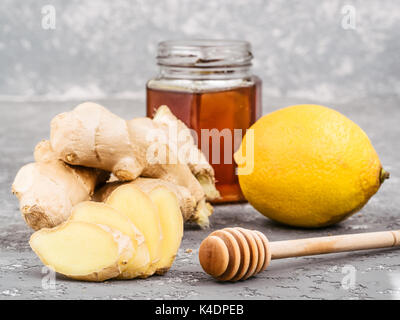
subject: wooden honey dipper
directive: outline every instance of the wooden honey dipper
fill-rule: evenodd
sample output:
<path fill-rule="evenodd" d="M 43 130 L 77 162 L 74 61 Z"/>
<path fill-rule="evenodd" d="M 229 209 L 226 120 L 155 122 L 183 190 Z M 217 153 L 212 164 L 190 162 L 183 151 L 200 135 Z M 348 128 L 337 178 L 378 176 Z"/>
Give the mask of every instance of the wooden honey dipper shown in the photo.
<path fill-rule="evenodd" d="M 199 249 L 199 257 L 200 263 L 204 271 L 218 280 L 223 281 L 231 281 L 244 280 L 266 269 L 269 264 L 271 259 L 277 259 L 340 252 L 400 246 L 400 230 L 332 236 L 293 240 L 269 242 L 265 235 L 258 231 L 235 227 L 214 231 L 206 238 L 202 242 Z"/>

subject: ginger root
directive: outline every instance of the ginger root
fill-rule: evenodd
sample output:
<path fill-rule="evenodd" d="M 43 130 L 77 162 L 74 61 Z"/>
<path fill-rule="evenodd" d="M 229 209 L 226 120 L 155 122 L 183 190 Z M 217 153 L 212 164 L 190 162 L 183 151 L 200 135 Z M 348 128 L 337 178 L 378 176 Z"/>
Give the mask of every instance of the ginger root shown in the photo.
<path fill-rule="evenodd" d="M 51 122 L 51 145 L 59 158 L 70 164 L 96 168 L 112 172 L 120 181 L 132 181 L 140 176 L 160 179 L 184 187 L 190 192 L 196 203 L 195 211 L 187 214 L 185 209 L 185 216 L 190 215 L 194 216 L 190 220 L 199 222 L 202 227 L 209 226 L 208 217 L 211 213 L 210 206 L 204 201 L 217 198 L 219 194 L 215 187 L 214 171 L 201 152 L 196 146 L 188 128 L 173 115 L 166 106 L 162 106 L 156 114 L 154 120 L 147 118 L 137 118 L 127 121 L 117 116 L 98 104 L 88 102 L 79 105 L 72 111 L 57 115 Z M 173 141 L 175 135 L 185 138 Z"/>
<path fill-rule="evenodd" d="M 189 129 L 171 113 L 167 106 L 160 107 L 154 119 L 138 118 L 127 121 L 115 115 L 103 107 L 94 103 L 83 103 L 70 112 L 60 114 L 51 121 L 51 141 L 42 141 L 35 148 L 35 162 L 23 166 L 16 175 L 11 191 L 20 199 L 20 209 L 27 224 L 37 231 L 31 236 L 30 245 L 43 263 L 58 272 L 72 278 L 90 281 L 102 281 L 112 278 L 129 279 L 138 277 L 145 278 L 154 274 L 164 274 L 172 265 L 182 240 L 184 221 L 192 221 L 207 228 L 212 208 L 206 201 L 220 197 L 215 185 L 214 171 L 194 142 Z M 111 171 L 120 181 L 106 183 Z M 174 140 L 175 132 L 182 139 Z"/>
<path fill-rule="evenodd" d="M 183 122 L 176 117 L 166 105 L 162 105 L 157 110 L 154 116 L 153 121 L 156 123 L 167 125 L 169 134 L 168 137 L 170 142 L 173 142 L 175 137 L 176 148 L 178 151 L 181 162 L 186 163 L 189 167 L 191 171 L 200 183 L 206 196 L 207 200 L 213 200 L 219 198 L 220 195 L 215 186 L 215 175 L 214 170 L 202 152 L 197 146 L 189 129 Z"/>
<path fill-rule="evenodd" d="M 36 146 L 34 155 L 36 162 L 27 164 L 20 169 L 15 178 L 12 187 L 12 192 L 16 195 L 20 202 L 20 210 L 26 223 L 34 230 L 38 230 L 45 227 L 49 228 L 54 227 L 67 220 L 74 205 L 85 200 L 89 200 L 97 185 L 106 182 L 109 176 L 106 172 L 98 169 L 73 166 L 69 165 L 58 159 L 52 150 L 49 141 L 43 140 Z"/>
<path fill-rule="evenodd" d="M 76 221 L 70 221 L 52 229 L 45 228 L 38 231 L 33 234 L 30 239 L 30 243 L 31 247 L 45 265 L 57 272 L 74 279 L 89 281 L 103 281 L 118 276 L 126 269 L 128 262 L 134 254 L 134 249 L 130 238 L 119 231 L 115 230 L 103 225 L 97 225 L 89 223 Z"/>

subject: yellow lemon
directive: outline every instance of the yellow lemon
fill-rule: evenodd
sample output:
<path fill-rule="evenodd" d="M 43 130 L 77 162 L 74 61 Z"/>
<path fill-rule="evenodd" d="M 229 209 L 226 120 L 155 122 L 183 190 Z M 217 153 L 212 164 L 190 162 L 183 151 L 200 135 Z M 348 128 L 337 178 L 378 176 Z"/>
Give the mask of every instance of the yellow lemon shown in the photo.
<path fill-rule="evenodd" d="M 244 195 L 251 205 L 265 216 L 282 223 L 294 226 L 307 227 L 320 227 L 339 222 L 361 209 L 378 190 L 383 181 L 390 175 L 382 169 L 380 161 L 369 139 L 363 130 L 353 122 L 338 112 L 326 107 L 315 105 L 297 105 L 278 110 L 259 119 L 246 134 L 239 149 L 233 157 L 238 164 L 239 182 Z"/>

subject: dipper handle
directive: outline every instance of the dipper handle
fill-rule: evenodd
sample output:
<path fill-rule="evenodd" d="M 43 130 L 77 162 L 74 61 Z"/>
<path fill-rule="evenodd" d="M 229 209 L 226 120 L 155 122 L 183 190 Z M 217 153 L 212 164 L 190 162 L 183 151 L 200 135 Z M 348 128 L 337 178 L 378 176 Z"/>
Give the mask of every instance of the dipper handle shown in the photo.
<path fill-rule="evenodd" d="M 214 231 L 201 243 L 199 251 L 199 257 L 200 263 L 204 271 L 220 281 L 231 281 L 244 280 L 266 269 L 269 264 L 271 259 L 276 259 L 330 253 L 382 248 L 389 247 L 400 246 L 400 230 L 368 233 L 333 236 L 294 240 L 271 242 L 260 232 L 255 230 L 251 230 L 235 227 Z"/>
<path fill-rule="evenodd" d="M 354 234 L 343 235 L 293 240 L 271 242 L 270 244 L 272 256 L 272 259 L 278 259 L 303 256 L 332 253 L 361 250 L 373 249 L 389 247 L 400 246 L 400 230 L 395 231 L 389 231 Z"/>

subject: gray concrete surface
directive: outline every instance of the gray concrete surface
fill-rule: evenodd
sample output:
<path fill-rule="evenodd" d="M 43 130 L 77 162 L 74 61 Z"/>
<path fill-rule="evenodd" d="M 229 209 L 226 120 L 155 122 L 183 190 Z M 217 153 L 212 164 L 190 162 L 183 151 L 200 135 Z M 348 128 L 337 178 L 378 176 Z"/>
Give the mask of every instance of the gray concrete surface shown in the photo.
<path fill-rule="evenodd" d="M 272 240 L 294 239 L 305 237 L 396 229 L 400 229 L 400 179 L 400 102 L 398 98 L 385 96 L 366 99 L 344 104 L 333 104 L 329 105 L 348 116 L 362 127 L 370 137 L 386 169 L 392 173 L 391 178 L 361 211 L 349 219 L 335 226 L 318 230 L 293 229 L 276 224 L 260 215 L 248 204 L 217 206 L 211 220 L 212 230 L 202 230 L 190 225 L 186 226 L 182 245 L 172 269 L 164 276 L 155 276 L 145 280 L 117 281 L 108 281 L 104 283 L 88 283 L 69 280 L 58 275 L 54 289 L 46 287 L 46 274 L 42 274 L 42 264 L 29 247 L 28 241 L 31 231 L 24 223 L 19 213 L 17 200 L 10 192 L 11 183 L 19 167 L 32 160 L 33 147 L 40 139 L 48 137 L 50 120 L 55 114 L 73 108 L 77 102 L 0 102 L 0 299 L 237 299 L 400 299 L 400 250 L 382 250 L 337 254 L 273 261 L 267 271 L 245 282 L 229 283 L 218 283 L 202 272 L 197 256 L 199 243 L 210 231 L 228 226 L 239 226 L 261 230 Z M 124 100 L 101 101 L 115 113 L 128 118 L 145 114 L 143 102 Z M 295 103 L 316 102 L 306 99 L 275 99 L 264 97 L 264 113 Z M 353 287 L 350 276 L 355 275 Z"/>

